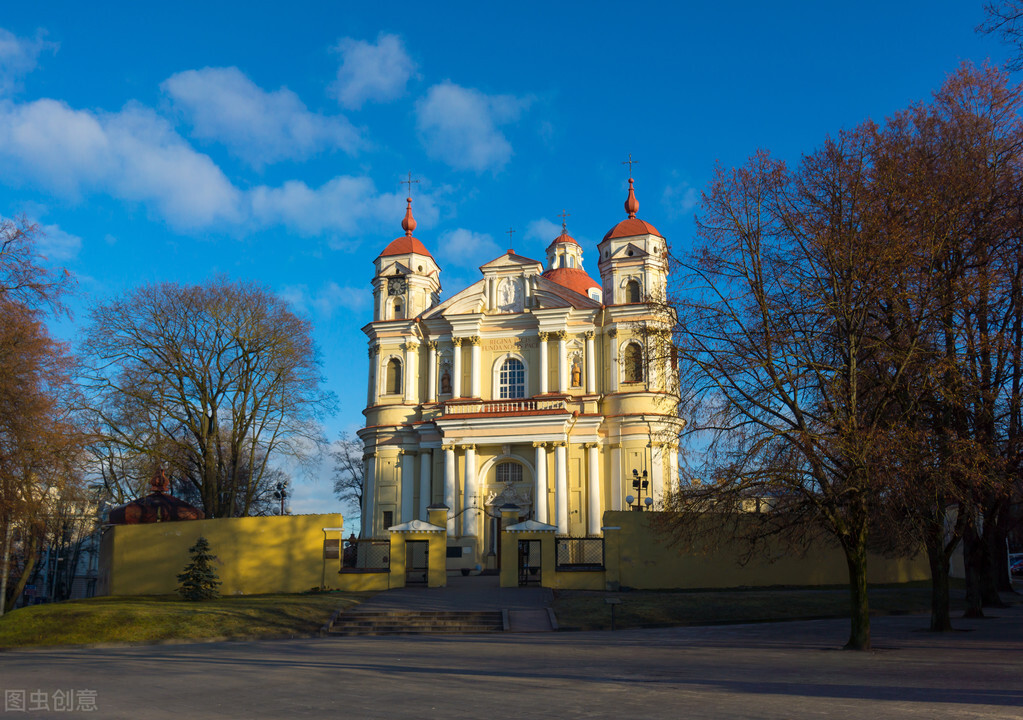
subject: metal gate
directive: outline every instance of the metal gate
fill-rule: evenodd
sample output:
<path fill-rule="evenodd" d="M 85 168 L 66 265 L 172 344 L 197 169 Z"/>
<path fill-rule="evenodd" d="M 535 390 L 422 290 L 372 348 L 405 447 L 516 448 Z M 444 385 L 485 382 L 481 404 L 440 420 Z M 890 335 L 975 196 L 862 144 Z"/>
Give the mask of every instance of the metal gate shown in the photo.
<path fill-rule="evenodd" d="M 424 540 L 405 541 L 405 558 L 406 584 L 426 584 L 428 580 L 428 572 L 429 542 Z"/>
<path fill-rule="evenodd" d="M 541 579 L 541 540 L 518 540 L 518 585 L 523 586 L 534 584 L 540 585 Z"/>

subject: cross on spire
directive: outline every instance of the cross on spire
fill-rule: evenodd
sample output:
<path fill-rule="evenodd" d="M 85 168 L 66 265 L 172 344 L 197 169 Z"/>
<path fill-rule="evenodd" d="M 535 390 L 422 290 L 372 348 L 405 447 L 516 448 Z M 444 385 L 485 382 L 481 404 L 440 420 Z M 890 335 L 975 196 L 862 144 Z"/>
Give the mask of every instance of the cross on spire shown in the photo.
<path fill-rule="evenodd" d="M 562 218 L 562 227 L 563 233 L 567 233 L 567 217 L 571 216 L 567 211 L 563 209 L 562 212 L 557 216 Z"/>
<path fill-rule="evenodd" d="M 509 244 L 511 244 L 513 239 L 513 235 L 515 231 L 514 229 L 510 227 L 506 232 L 509 234 Z"/>
<path fill-rule="evenodd" d="M 400 184 L 404 184 L 408 185 L 408 196 L 411 200 L 411 184 L 417 184 L 420 182 L 418 178 L 413 181 L 411 171 L 408 171 L 408 179 L 400 182 Z"/>
<path fill-rule="evenodd" d="M 638 164 L 639 161 L 636 161 L 632 159 L 631 153 L 629 153 L 627 161 L 622 161 L 621 165 L 622 164 L 627 164 L 629 167 L 629 176 L 632 180 L 632 164 Z"/>

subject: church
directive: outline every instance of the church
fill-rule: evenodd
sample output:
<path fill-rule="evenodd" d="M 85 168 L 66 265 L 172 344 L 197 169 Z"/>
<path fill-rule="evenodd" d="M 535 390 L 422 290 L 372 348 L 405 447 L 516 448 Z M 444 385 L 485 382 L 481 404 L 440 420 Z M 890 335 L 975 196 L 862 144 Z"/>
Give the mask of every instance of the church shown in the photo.
<path fill-rule="evenodd" d="M 480 267 L 481 279 L 442 301 L 440 267 L 426 245 L 412 234 L 416 228 L 410 197 L 402 224 L 405 234 L 389 243 L 375 259 L 373 321 L 364 327 L 370 347 L 366 426 L 357 433 L 365 445 L 362 538 L 387 538 L 389 527 L 428 518 L 428 506 L 447 506 L 448 569 L 495 566 L 501 529 L 501 506 L 518 505 L 520 518 L 551 527 L 561 537 L 602 537 L 602 515 L 606 510 L 659 509 L 665 490 L 677 479 L 677 440 L 679 426 L 670 348 L 671 317 L 664 307 L 668 270 L 668 244 L 655 227 L 637 217 L 639 206 L 630 176 L 625 218 L 612 227 L 597 246 L 599 282 L 583 270 L 583 249 L 562 224 L 562 233 L 550 242 L 542 262 L 510 250 Z"/>

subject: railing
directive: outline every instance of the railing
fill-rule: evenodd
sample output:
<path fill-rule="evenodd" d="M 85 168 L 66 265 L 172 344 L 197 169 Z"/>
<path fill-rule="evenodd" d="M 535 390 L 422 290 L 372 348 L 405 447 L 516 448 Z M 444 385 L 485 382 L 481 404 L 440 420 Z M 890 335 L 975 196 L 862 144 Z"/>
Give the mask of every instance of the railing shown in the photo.
<path fill-rule="evenodd" d="M 444 416 L 472 414 L 509 414 L 519 412 L 552 412 L 567 411 L 567 402 L 563 397 L 554 399 L 516 399 L 489 401 L 448 401 L 444 406 L 443 412 Z"/>
<path fill-rule="evenodd" d="M 604 570 L 604 538 L 556 538 L 555 550 L 556 554 L 556 570 L 561 571 L 594 570 Z"/>
<path fill-rule="evenodd" d="M 386 541 L 372 540 L 357 540 L 353 541 L 346 541 L 342 555 L 341 572 L 377 572 L 389 570 L 390 543 Z"/>

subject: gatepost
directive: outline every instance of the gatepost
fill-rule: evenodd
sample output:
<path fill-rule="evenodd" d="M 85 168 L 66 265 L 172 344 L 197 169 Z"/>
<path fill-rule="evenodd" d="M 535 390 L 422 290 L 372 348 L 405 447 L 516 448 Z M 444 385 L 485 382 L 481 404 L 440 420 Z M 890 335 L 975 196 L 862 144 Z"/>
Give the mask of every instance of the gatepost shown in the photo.
<path fill-rule="evenodd" d="M 405 587 L 406 581 L 406 543 L 410 541 L 426 541 L 428 545 L 428 564 L 427 587 L 446 587 L 446 548 L 447 544 L 446 520 L 447 506 L 432 506 L 427 509 L 432 522 L 426 522 L 418 519 L 389 528 L 390 534 L 390 559 L 389 588 Z M 441 520 L 441 524 L 434 524 L 437 520 Z"/>
<path fill-rule="evenodd" d="M 555 535 L 557 527 L 533 520 L 528 520 L 506 527 L 502 534 L 501 551 L 501 566 L 500 583 L 501 587 L 518 587 L 518 541 L 539 541 L 541 546 L 541 587 L 555 587 Z"/>

